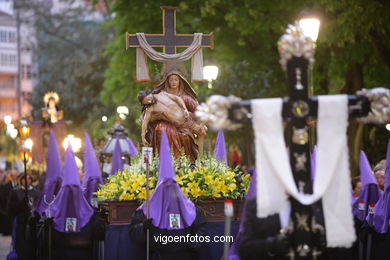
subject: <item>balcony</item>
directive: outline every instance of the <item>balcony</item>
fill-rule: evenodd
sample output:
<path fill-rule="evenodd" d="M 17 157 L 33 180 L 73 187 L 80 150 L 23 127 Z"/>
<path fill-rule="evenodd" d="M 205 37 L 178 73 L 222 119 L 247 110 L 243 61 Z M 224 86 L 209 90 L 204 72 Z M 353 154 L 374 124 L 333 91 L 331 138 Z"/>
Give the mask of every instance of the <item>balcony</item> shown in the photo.
<path fill-rule="evenodd" d="M 14 82 L 15 82 L 14 78 L 10 77 L 2 77 L 4 78 L 0 78 L 0 98 L 16 98 L 17 96 L 17 90 Z"/>

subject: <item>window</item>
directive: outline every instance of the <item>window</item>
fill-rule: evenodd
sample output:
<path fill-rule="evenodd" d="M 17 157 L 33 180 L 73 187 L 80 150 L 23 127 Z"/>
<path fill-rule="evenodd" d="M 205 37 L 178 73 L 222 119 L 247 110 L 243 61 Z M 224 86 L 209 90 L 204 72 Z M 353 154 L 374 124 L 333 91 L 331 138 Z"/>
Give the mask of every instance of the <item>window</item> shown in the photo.
<path fill-rule="evenodd" d="M 4 89 L 13 88 L 12 79 L 6 79 L 2 78 L 1 80 L 0 78 L 0 89 Z"/>
<path fill-rule="evenodd" d="M 21 68 L 22 66 L 21 70 L 21 74 L 23 79 L 30 79 L 31 77 L 31 65 L 22 65 Z"/>
<path fill-rule="evenodd" d="M 0 66 L 15 66 L 16 64 L 16 55 L 6 54 L 0 54 Z"/>
<path fill-rule="evenodd" d="M 7 31 L 4 30 L 0 31 L 0 42 L 7 43 L 16 43 L 16 32 L 12 31 Z"/>
<path fill-rule="evenodd" d="M 11 31 L 9 32 L 8 33 L 8 42 L 11 43 L 16 43 L 16 33 Z"/>
<path fill-rule="evenodd" d="M 0 31 L 0 42 L 7 42 L 7 32 L 5 31 Z"/>

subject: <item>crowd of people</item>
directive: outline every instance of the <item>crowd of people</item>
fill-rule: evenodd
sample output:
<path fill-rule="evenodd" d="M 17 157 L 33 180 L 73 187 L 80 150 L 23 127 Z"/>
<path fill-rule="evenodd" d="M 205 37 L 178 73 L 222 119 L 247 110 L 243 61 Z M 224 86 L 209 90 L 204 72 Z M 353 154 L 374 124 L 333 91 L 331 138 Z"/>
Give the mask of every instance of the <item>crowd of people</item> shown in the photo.
<path fill-rule="evenodd" d="M 41 175 L 31 171 L 27 176 L 12 169 L 0 174 L 0 233 L 5 236 L 12 235 L 12 250 L 7 259 L 33 260 L 38 259 L 98 259 L 100 246 L 99 241 L 104 241 L 106 221 L 97 211 L 93 193 L 103 181 L 97 160 L 88 136 L 86 136 L 86 149 L 84 153 L 84 168 L 78 167 L 72 149 L 67 149 L 64 161 L 62 165 L 54 134 L 51 134 L 47 163 L 47 172 Z M 373 260 L 390 259 L 390 251 L 386 248 L 390 243 L 389 217 L 390 205 L 390 173 L 386 160 L 382 160 L 372 168 L 363 152 L 360 164 L 360 176 L 352 178 L 351 202 L 353 211 L 357 239 L 352 248 L 346 249 L 325 248 L 323 256 L 327 259 L 357 259 L 363 256 Z M 149 208 L 145 203 L 134 213 L 129 229 L 129 236 L 143 247 L 146 242 L 146 230 L 152 235 L 207 235 L 205 218 L 189 199 L 184 196 L 176 182 L 170 157 L 163 157 L 159 169 L 159 184 L 151 198 Z M 252 174 L 252 180 L 239 233 L 230 251 L 230 259 L 283 259 L 289 253 L 290 243 L 288 234 L 279 231 L 288 225 L 288 212 L 261 219 L 256 216 L 256 174 L 254 166 L 239 165 L 236 159 L 233 166 L 241 172 Z M 165 245 L 152 240 L 151 249 L 152 259 L 197 259 L 197 252 L 202 245 L 199 243 L 183 243 L 179 245 Z M 161 147 L 163 156 L 170 154 L 167 139 L 164 135 Z M 325 234 L 318 234 L 316 243 L 321 243 L 320 239 Z"/>
<path fill-rule="evenodd" d="M 47 171 L 41 175 L 35 172 L 19 173 L 14 169 L 4 172 L 0 177 L 0 233 L 4 236 L 12 235 L 12 249 L 8 255 L 7 260 L 64 259 L 95 259 L 99 252 L 99 241 L 104 240 L 105 220 L 97 211 L 93 198 L 93 192 L 97 191 L 98 185 L 102 183 L 101 174 L 94 150 L 88 137 L 86 135 L 86 149 L 84 153 L 84 174 L 80 174 L 83 169 L 78 167 L 70 145 L 65 154 L 64 162 L 62 165 L 55 136 L 51 133 L 49 149 L 47 156 Z"/>

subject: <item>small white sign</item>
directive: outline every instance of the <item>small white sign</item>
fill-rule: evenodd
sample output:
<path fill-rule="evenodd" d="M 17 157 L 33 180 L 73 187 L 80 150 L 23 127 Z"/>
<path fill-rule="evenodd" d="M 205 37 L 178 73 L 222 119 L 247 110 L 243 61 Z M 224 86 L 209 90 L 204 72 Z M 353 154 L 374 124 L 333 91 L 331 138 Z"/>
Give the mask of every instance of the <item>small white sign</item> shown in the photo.
<path fill-rule="evenodd" d="M 110 174 L 111 172 L 111 163 L 104 163 L 103 166 L 103 172 L 107 174 Z"/>
<path fill-rule="evenodd" d="M 150 165 L 152 163 L 153 155 L 153 148 L 151 147 L 142 147 L 142 168 L 145 169 L 146 169 L 146 163 L 148 163 Z"/>
<path fill-rule="evenodd" d="M 170 226 L 173 229 L 180 229 L 180 214 L 169 214 Z"/>
<path fill-rule="evenodd" d="M 68 232 L 76 232 L 77 220 L 76 218 L 66 218 L 65 231 Z"/>

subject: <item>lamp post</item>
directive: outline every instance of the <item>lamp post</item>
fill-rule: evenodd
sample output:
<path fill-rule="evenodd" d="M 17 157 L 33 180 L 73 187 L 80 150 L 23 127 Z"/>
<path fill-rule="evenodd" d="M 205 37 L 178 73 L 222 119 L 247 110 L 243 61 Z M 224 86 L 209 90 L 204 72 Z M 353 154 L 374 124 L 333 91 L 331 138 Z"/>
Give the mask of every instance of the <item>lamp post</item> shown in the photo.
<path fill-rule="evenodd" d="M 204 77 L 208 82 L 208 88 L 211 89 L 212 87 L 212 81 L 217 79 L 218 74 L 219 70 L 217 66 L 213 65 L 208 65 L 203 68 L 203 73 Z"/>
<path fill-rule="evenodd" d="M 7 125 L 9 125 L 12 121 L 12 116 L 10 115 L 5 115 L 3 119 L 4 119 L 4 123 Z"/>
<path fill-rule="evenodd" d="M 22 147 L 21 156 L 23 160 L 24 164 L 24 168 L 25 188 L 25 195 L 26 203 L 28 203 L 28 191 L 27 172 L 27 162 L 30 156 L 29 153 L 32 150 L 33 142 L 30 138 L 28 138 L 30 134 L 30 126 L 29 126 L 27 121 L 22 121 L 19 127 L 19 132 L 22 139 Z"/>
<path fill-rule="evenodd" d="M 108 131 L 109 137 L 103 149 L 100 153 L 100 157 L 99 157 L 102 169 L 102 172 L 105 173 L 104 168 L 105 163 L 108 163 L 108 159 L 112 157 L 115 147 L 116 142 L 117 138 L 119 140 L 119 144 L 121 149 L 122 159 L 125 159 L 127 164 L 130 165 L 130 150 L 131 152 L 130 145 L 128 139 L 128 134 L 124 127 L 121 124 L 117 123 Z"/>
<path fill-rule="evenodd" d="M 76 137 L 72 134 L 70 134 L 64 139 L 63 144 L 64 150 L 66 150 L 68 148 L 69 144 L 71 145 L 73 152 L 77 154 L 80 150 L 82 146 L 82 144 L 81 139 Z"/>
<path fill-rule="evenodd" d="M 313 48 L 317 47 L 316 46 L 316 41 L 318 37 L 320 26 L 320 21 L 317 16 L 312 11 L 308 10 L 304 10 L 301 14 L 298 23 L 302 31 L 303 35 L 311 39 L 313 44 Z M 311 149 L 314 149 L 315 138 L 316 136 L 315 132 L 316 130 L 315 125 L 315 121 L 310 121 L 310 145 Z M 308 88 L 309 92 L 309 96 L 314 96 L 314 88 L 312 72 L 312 68 L 309 66 L 308 73 L 308 78 L 309 84 Z"/>
<path fill-rule="evenodd" d="M 129 109 L 125 106 L 118 106 L 117 109 L 117 113 L 118 113 L 121 120 L 123 120 L 127 117 L 129 113 Z"/>

